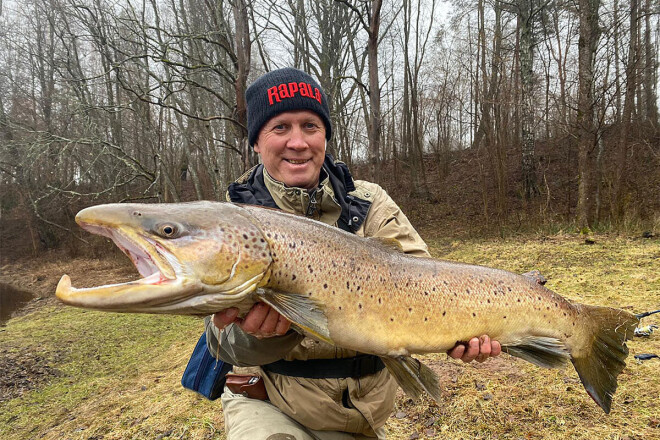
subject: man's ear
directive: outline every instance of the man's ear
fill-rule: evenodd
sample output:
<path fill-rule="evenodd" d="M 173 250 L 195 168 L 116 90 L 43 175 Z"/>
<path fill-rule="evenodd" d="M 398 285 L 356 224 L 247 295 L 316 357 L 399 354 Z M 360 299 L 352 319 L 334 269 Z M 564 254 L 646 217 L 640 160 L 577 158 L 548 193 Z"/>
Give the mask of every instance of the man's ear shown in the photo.
<path fill-rule="evenodd" d="M 258 143 L 255 143 L 253 146 L 253 148 L 256 153 L 260 153 L 260 149 Z"/>

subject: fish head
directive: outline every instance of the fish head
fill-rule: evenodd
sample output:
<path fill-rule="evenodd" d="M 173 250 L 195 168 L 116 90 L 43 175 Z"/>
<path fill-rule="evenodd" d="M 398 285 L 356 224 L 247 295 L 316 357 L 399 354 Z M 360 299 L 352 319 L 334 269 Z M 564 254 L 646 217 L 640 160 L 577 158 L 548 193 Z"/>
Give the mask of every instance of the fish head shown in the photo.
<path fill-rule="evenodd" d="M 256 222 L 244 208 L 228 203 L 206 202 L 173 204 L 111 204 L 94 206 L 80 211 L 76 217 L 76 222 L 87 231 L 110 238 L 133 262 L 142 278 L 134 281 L 91 288 L 73 289 L 69 277 L 64 275 L 57 286 L 56 296 L 65 303 L 76 306 L 103 310 L 156 313 L 206 314 L 232 306 L 254 291 L 262 280 L 267 279 L 271 260 L 268 244 Z"/>

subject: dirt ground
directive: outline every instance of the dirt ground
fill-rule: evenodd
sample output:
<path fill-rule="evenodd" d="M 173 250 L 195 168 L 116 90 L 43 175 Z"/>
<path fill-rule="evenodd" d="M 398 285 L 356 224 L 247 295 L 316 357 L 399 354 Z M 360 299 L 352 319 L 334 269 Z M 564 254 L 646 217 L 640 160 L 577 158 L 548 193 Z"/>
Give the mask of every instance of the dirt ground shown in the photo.
<path fill-rule="evenodd" d="M 33 313 L 47 306 L 60 305 L 54 295 L 57 284 L 61 276 L 66 273 L 74 280 L 89 279 L 89 273 L 94 273 L 94 282 L 99 285 L 126 281 L 136 278 L 138 274 L 130 262 L 120 254 L 116 255 L 112 254 L 107 258 L 101 260 L 84 258 L 68 259 L 61 253 L 47 253 L 39 258 L 24 258 L 16 260 L 4 259 L 0 265 L 0 283 L 20 291 L 32 293 L 33 298 L 13 313 L 11 317 L 18 317 Z M 38 388 L 52 377 L 57 377 L 60 373 L 52 364 L 53 360 L 27 350 L 10 351 L 3 347 L 0 352 L 0 402 L 18 397 L 28 391 Z"/>

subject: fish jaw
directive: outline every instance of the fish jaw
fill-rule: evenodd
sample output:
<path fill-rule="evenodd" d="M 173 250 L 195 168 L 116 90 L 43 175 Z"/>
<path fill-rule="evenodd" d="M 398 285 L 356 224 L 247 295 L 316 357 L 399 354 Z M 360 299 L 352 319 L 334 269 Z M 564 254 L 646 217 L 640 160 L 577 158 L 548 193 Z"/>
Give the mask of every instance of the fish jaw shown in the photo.
<path fill-rule="evenodd" d="M 104 310 L 134 310 L 139 307 L 148 311 L 165 305 L 174 303 L 204 290 L 204 286 L 187 275 L 185 268 L 175 256 L 159 243 L 134 231 L 118 226 L 114 228 L 109 225 L 103 225 L 85 221 L 85 216 L 80 214 L 75 218 L 79 225 L 90 232 L 110 238 L 131 260 L 142 277 L 138 280 L 89 288 L 72 288 L 70 277 L 63 275 L 56 289 L 56 297 L 67 305 Z"/>
<path fill-rule="evenodd" d="M 227 203 L 192 202 L 183 204 L 154 205 L 136 204 L 116 204 L 100 205 L 84 209 L 76 215 L 76 222 L 85 230 L 111 239 L 133 262 L 142 278 L 134 281 L 89 288 L 73 288 L 68 276 L 63 276 L 56 290 L 56 296 L 67 305 L 109 311 L 146 313 L 199 314 L 213 313 L 238 303 L 248 303 L 255 289 L 266 282 L 270 274 L 271 258 L 267 243 L 261 236 L 261 230 L 246 217 L 243 209 Z M 167 236 L 165 227 L 177 232 Z"/>

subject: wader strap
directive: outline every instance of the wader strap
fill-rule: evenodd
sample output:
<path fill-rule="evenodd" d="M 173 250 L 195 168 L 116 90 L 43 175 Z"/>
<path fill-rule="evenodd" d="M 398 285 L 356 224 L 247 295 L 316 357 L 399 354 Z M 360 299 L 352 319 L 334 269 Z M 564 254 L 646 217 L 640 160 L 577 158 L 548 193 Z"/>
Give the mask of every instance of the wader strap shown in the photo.
<path fill-rule="evenodd" d="M 355 357 L 335 359 L 317 359 L 288 361 L 282 360 L 261 366 L 263 369 L 269 372 L 290 376 L 314 379 L 329 378 L 358 378 L 377 373 L 386 367 L 379 356 L 363 354 Z"/>

